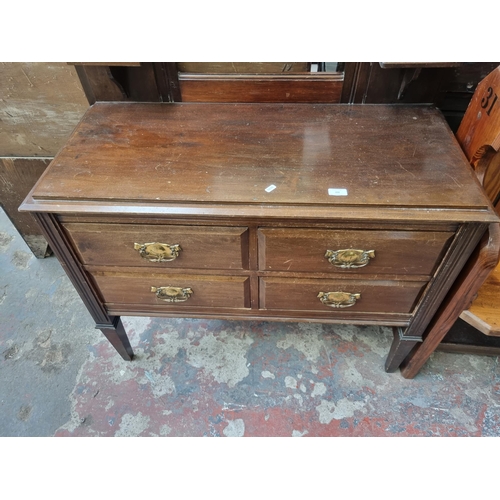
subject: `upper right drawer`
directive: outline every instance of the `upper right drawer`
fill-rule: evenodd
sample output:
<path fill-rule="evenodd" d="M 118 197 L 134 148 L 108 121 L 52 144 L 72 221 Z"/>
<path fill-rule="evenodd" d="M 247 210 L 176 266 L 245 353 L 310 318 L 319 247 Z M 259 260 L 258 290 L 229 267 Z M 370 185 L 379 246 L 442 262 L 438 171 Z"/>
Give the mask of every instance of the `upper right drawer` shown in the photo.
<path fill-rule="evenodd" d="M 259 270 L 266 271 L 310 272 L 325 273 L 334 272 L 339 273 L 394 274 L 431 275 L 453 236 L 454 232 L 413 231 L 345 230 L 293 228 L 263 228 L 258 229 L 259 243 Z"/>

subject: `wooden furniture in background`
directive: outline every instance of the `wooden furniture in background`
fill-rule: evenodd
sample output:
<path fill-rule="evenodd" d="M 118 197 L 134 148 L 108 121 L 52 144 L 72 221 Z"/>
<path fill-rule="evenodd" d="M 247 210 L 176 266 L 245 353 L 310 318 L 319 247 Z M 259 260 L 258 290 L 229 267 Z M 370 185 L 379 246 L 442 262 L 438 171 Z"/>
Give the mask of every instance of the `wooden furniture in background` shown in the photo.
<path fill-rule="evenodd" d="M 396 336 L 385 367 L 393 372 L 415 344 L 489 224 L 498 220 L 440 112 L 429 107 L 332 105 L 324 104 L 177 104 L 97 103 L 91 108 L 23 204 L 22 210 L 33 212 L 97 324 L 125 359 L 131 359 L 132 350 L 119 319 L 120 315 L 221 318 L 393 325 Z"/>
<path fill-rule="evenodd" d="M 500 62 L 460 63 L 388 63 L 366 62 L 345 63 L 343 88 L 341 102 L 350 103 L 379 104 L 399 104 L 422 103 L 433 104 L 441 110 L 452 130 L 456 132 L 478 83 L 497 67 Z"/>
<path fill-rule="evenodd" d="M 340 102 L 343 78 L 341 74 L 317 74 L 251 75 L 200 75 L 192 73 L 179 75 L 182 102 L 261 102 L 336 103 Z"/>
<path fill-rule="evenodd" d="M 456 131 L 477 85 L 499 63 L 379 63 L 361 62 L 339 63 L 336 72 L 310 72 L 310 63 L 232 63 L 158 62 L 154 63 L 140 63 L 141 68 L 137 68 L 137 63 L 123 63 L 123 67 L 113 64 L 75 63 L 88 99 L 91 104 L 97 101 L 228 102 L 301 102 L 391 104 L 427 103 L 436 105 L 443 113 L 452 130 Z"/>
<path fill-rule="evenodd" d="M 322 72 L 310 73 L 310 63 L 232 63 L 159 62 L 155 63 L 139 63 L 142 69 L 137 67 L 137 63 L 124 63 L 121 67 L 114 64 L 74 63 L 91 104 L 97 101 L 146 101 L 179 102 L 183 101 L 278 102 L 329 102 L 379 104 L 400 103 L 404 104 L 417 103 L 434 104 L 442 111 L 452 130 L 456 131 L 477 85 L 499 63 L 395 63 L 361 62 L 339 63 L 336 73 Z"/>
<path fill-rule="evenodd" d="M 156 63 L 131 63 L 121 66 L 90 63 L 74 63 L 90 104 L 99 101 L 183 102 L 321 102 L 332 103 L 339 102 L 342 90 L 343 80 L 343 73 L 310 73 L 310 63 L 201 63 L 187 62 L 174 63 L 158 62 Z"/>
<path fill-rule="evenodd" d="M 330 73 L 324 72 L 310 72 L 310 63 L 177 63 L 178 78 L 180 91 L 180 100 L 184 102 L 257 102 L 336 103 L 340 102 L 343 84 L 343 74 L 339 72 Z"/>
<path fill-rule="evenodd" d="M 467 113 L 457 133 L 457 139 L 476 172 L 486 192 L 499 214 L 500 212 L 500 71 L 500 65 L 485 79 L 481 83 L 469 106 L 472 111 Z M 472 304 L 461 314 L 461 318 L 486 335 L 500 336 L 500 266 L 497 266 L 480 288 Z"/>
<path fill-rule="evenodd" d="M 500 229 L 498 224 L 491 224 L 487 233 L 471 257 L 430 325 L 423 341 L 402 365 L 402 374 L 407 378 L 412 378 L 416 375 L 432 353 L 440 344 L 459 317 L 486 335 L 500 336 L 500 266 L 498 266 L 500 246 Z M 498 67 L 479 84 L 457 133 L 457 139 L 483 186 L 487 195 L 498 210 L 500 195 L 500 67 Z M 467 343 L 461 348 L 461 352 L 466 352 L 469 347 Z M 475 353 L 479 352 L 477 348 L 472 347 L 470 351 Z M 464 327 L 458 325 L 463 338 Z M 481 352 L 488 352 L 487 345 Z"/>

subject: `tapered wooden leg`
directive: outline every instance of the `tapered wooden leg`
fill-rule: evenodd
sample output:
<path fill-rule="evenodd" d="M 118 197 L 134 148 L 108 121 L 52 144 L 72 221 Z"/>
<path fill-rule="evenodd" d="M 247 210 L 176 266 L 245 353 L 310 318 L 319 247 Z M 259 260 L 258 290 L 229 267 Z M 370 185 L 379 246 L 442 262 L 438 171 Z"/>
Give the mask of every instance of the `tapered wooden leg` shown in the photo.
<path fill-rule="evenodd" d="M 406 338 L 404 337 L 402 329 L 398 327 L 393 329 L 394 338 L 388 355 L 386 360 L 385 367 L 385 372 L 395 372 L 403 361 L 419 341 L 421 340 L 414 337 Z"/>
<path fill-rule="evenodd" d="M 123 325 L 119 316 L 109 317 L 113 321 L 108 324 L 96 324 L 96 328 L 101 330 L 108 340 L 124 360 L 131 361 L 134 356 L 133 351 Z"/>

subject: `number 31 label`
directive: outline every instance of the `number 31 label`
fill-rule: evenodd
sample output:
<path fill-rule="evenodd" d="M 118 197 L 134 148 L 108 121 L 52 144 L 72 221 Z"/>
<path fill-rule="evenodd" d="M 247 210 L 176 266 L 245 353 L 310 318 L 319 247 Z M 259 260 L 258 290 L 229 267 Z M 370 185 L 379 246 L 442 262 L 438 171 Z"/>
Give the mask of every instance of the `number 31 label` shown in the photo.
<path fill-rule="evenodd" d="M 481 99 L 481 107 L 484 109 L 488 108 L 486 112 L 486 113 L 489 117 L 491 111 L 495 104 L 498 98 L 497 94 L 495 93 L 494 92 L 492 87 L 487 88 L 487 95 Z M 490 105 L 490 99 L 494 96 L 493 100 Z"/>

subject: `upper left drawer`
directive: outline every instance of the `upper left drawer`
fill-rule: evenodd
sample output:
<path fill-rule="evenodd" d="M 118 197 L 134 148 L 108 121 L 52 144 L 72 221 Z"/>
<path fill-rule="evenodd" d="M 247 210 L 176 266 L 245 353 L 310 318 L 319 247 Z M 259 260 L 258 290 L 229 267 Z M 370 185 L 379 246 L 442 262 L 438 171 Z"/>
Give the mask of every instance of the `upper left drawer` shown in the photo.
<path fill-rule="evenodd" d="M 64 223 L 62 224 L 73 243 L 82 263 L 90 265 L 123 266 L 167 268 L 213 269 L 248 269 L 248 228 L 244 227 L 165 225 L 153 225 L 90 223 Z"/>

